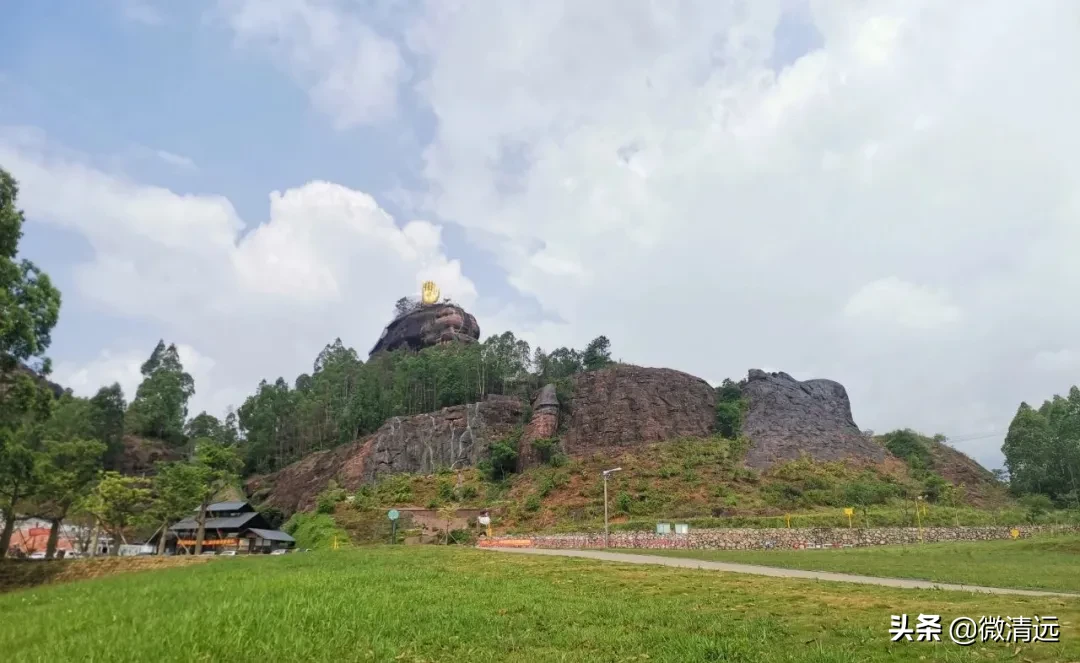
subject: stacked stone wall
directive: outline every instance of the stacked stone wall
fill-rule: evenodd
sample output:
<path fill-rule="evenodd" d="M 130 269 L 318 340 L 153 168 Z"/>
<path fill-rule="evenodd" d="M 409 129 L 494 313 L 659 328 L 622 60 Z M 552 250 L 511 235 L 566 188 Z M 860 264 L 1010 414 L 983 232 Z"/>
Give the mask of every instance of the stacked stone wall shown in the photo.
<path fill-rule="evenodd" d="M 919 529 L 895 527 L 877 528 L 806 528 L 760 529 L 744 528 L 692 530 L 688 533 L 660 535 L 650 532 L 611 532 L 609 546 L 605 546 L 604 533 L 540 535 L 517 535 L 499 536 L 481 540 L 478 545 L 482 547 L 528 547 L 562 549 L 600 549 L 604 548 L 649 549 L 739 550 L 750 549 L 799 549 L 836 548 L 916 544 L 920 542 L 979 541 L 1010 539 L 1015 528 L 1019 538 L 1026 538 L 1036 534 L 1079 532 L 1080 527 L 1059 525 L 1026 525 L 1014 527 L 936 527 Z"/>

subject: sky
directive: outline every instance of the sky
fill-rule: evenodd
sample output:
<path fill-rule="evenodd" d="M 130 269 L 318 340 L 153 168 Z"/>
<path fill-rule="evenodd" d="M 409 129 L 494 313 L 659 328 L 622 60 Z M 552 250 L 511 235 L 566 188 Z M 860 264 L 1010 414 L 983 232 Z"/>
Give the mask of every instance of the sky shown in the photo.
<path fill-rule="evenodd" d="M 197 384 L 191 414 L 239 406 L 261 380 L 308 372 L 321 347 L 339 337 L 365 357 L 401 296 L 414 295 L 427 278 L 476 315 L 484 335 L 510 329 L 536 347 L 582 346 L 598 334 L 609 336 L 616 359 L 678 369 L 715 382 L 760 368 L 844 383 L 859 427 L 880 432 L 902 427 L 947 435 L 955 446 L 990 467 L 1002 466 L 1001 440 L 1020 401 L 1039 403 L 1080 381 L 1080 102 L 1080 78 L 1064 75 L 1080 58 L 1080 4 L 1072 2 L 881 0 L 610 0 L 533 2 L 524 0 L 41 0 L 6 5 L 0 28 L 0 164 L 17 178 L 27 222 L 20 252 L 48 272 L 64 295 L 52 345 L 53 379 L 85 396 L 117 380 L 131 398 L 144 361 L 159 338 L 176 343 Z"/>

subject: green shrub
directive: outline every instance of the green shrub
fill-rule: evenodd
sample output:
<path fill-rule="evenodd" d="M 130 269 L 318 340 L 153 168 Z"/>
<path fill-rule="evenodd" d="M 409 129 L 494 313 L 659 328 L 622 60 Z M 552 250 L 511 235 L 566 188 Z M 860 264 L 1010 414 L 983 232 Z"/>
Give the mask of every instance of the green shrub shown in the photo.
<path fill-rule="evenodd" d="M 453 501 L 454 497 L 454 487 L 451 481 L 442 478 L 438 483 L 437 492 L 439 499 L 445 501 Z"/>
<path fill-rule="evenodd" d="M 322 514 L 333 514 L 337 504 L 346 498 L 346 492 L 340 488 L 333 487 L 325 490 L 318 496 L 316 504 L 316 512 Z"/>
<path fill-rule="evenodd" d="M 547 497 L 554 488 L 554 482 L 551 475 L 543 475 L 540 480 L 537 488 L 538 494 L 542 497 Z"/>
<path fill-rule="evenodd" d="M 465 484 L 457 492 L 460 500 L 471 500 L 477 498 L 478 492 L 476 486 L 469 484 Z"/>
<path fill-rule="evenodd" d="M 1043 494 L 1031 494 L 1021 497 L 1020 502 L 1027 510 L 1025 517 L 1027 521 L 1033 523 L 1037 522 L 1045 516 L 1053 507 L 1053 502 L 1049 497 Z"/>
<path fill-rule="evenodd" d="M 532 442 L 532 447 L 537 456 L 542 463 L 549 464 L 553 458 L 558 452 L 559 441 L 554 438 L 541 438 Z"/>
<path fill-rule="evenodd" d="M 332 547 L 335 537 L 339 547 L 349 545 L 350 541 L 348 534 L 338 527 L 331 516 L 318 513 L 296 513 L 282 526 L 282 530 L 294 537 L 297 548 L 323 549 Z"/>
<path fill-rule="evenodd" d="M 929 469 L 932 465 L 932 460 L 928 443 L 923 437 L 910 429 L 903 429 L 884 434 L 880 437 L 886 449 L 895 456 L 903 460 L 914 470 L 922 470 Z"/>
<path fill-rule="evenodd" d="M 530 494 L 526 500 L 524 506 L 525 510 L 531 513 L 539 510 L 542 505 L 540 496 L 536 494 Z"/>
<path fill-rule="evenodd" d="M 456 529 L 449 532 L 449 543 L 459 545 L 474 545 L 476 542 L 476 535 L 471 529 Z"/>
<path fill-rule="evenodd" d="M 511 474 L 515 472 L 518 454 L 516 447 L 516 441 L 508 439 L 498 441 L 492 444 L 490 448 L 490 476 L 492 480 L 501 481 Z"/>
<path fill-rule="evenodd" d="M 553 454 L 549 462 L 552 467 L 561 467 L 566 466 L 569 460 L 568 456 L 560 452 L 558 452 Z"/>
<path fill-rule="evenodd" d="M 616 510 L 622 513 L 629 514 L 632 506 L 632 497 L 628 492 L 622 491 L 617 495 L 615 502 Z"/>

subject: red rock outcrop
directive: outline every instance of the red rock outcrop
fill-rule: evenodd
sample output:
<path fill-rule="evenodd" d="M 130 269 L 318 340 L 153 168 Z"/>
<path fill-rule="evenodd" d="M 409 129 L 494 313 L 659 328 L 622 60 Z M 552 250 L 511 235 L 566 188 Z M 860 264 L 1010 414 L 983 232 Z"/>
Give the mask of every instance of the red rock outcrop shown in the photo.
<path fill-rule="evenodd" d="M 595 452 L 610 448 L 691 436 L 707 436 L 713 432 L 715 421 L 715 392 L 707 382 L 691 375 L 670 369 L 619 365 L 575 375 L 567 429 L 561 437 L 566 454 L 577 455 Z"/>
<path fill-rule="evenodd" d="M 532 446 L 533 442 L 538 440 L 555 438 L 558 433 L 559 417 L 559 402 L 557 397 L 555 385 L 549 384 L 542 388 L 532 403 L 532 414 L 529 422 L 522 434 L 518 447 L 518 470 L 520 471 L 537 464 L 539 460 Z"/>

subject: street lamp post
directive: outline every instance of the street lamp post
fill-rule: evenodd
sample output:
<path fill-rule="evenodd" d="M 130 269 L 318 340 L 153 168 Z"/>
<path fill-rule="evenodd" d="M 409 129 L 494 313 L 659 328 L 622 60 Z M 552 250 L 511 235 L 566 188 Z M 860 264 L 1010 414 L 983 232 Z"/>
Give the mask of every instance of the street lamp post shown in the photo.
<path fill-rule="evenodd" d="M 612 469 L 602 471 L 602 474 L 604 485 L 604 515 L 605 537 L 605 549 L 610 547 L 609 535 L 608 512 L 608 479 L 609 475 L 615 472 L 621 471 L 621 467 Z"/>

